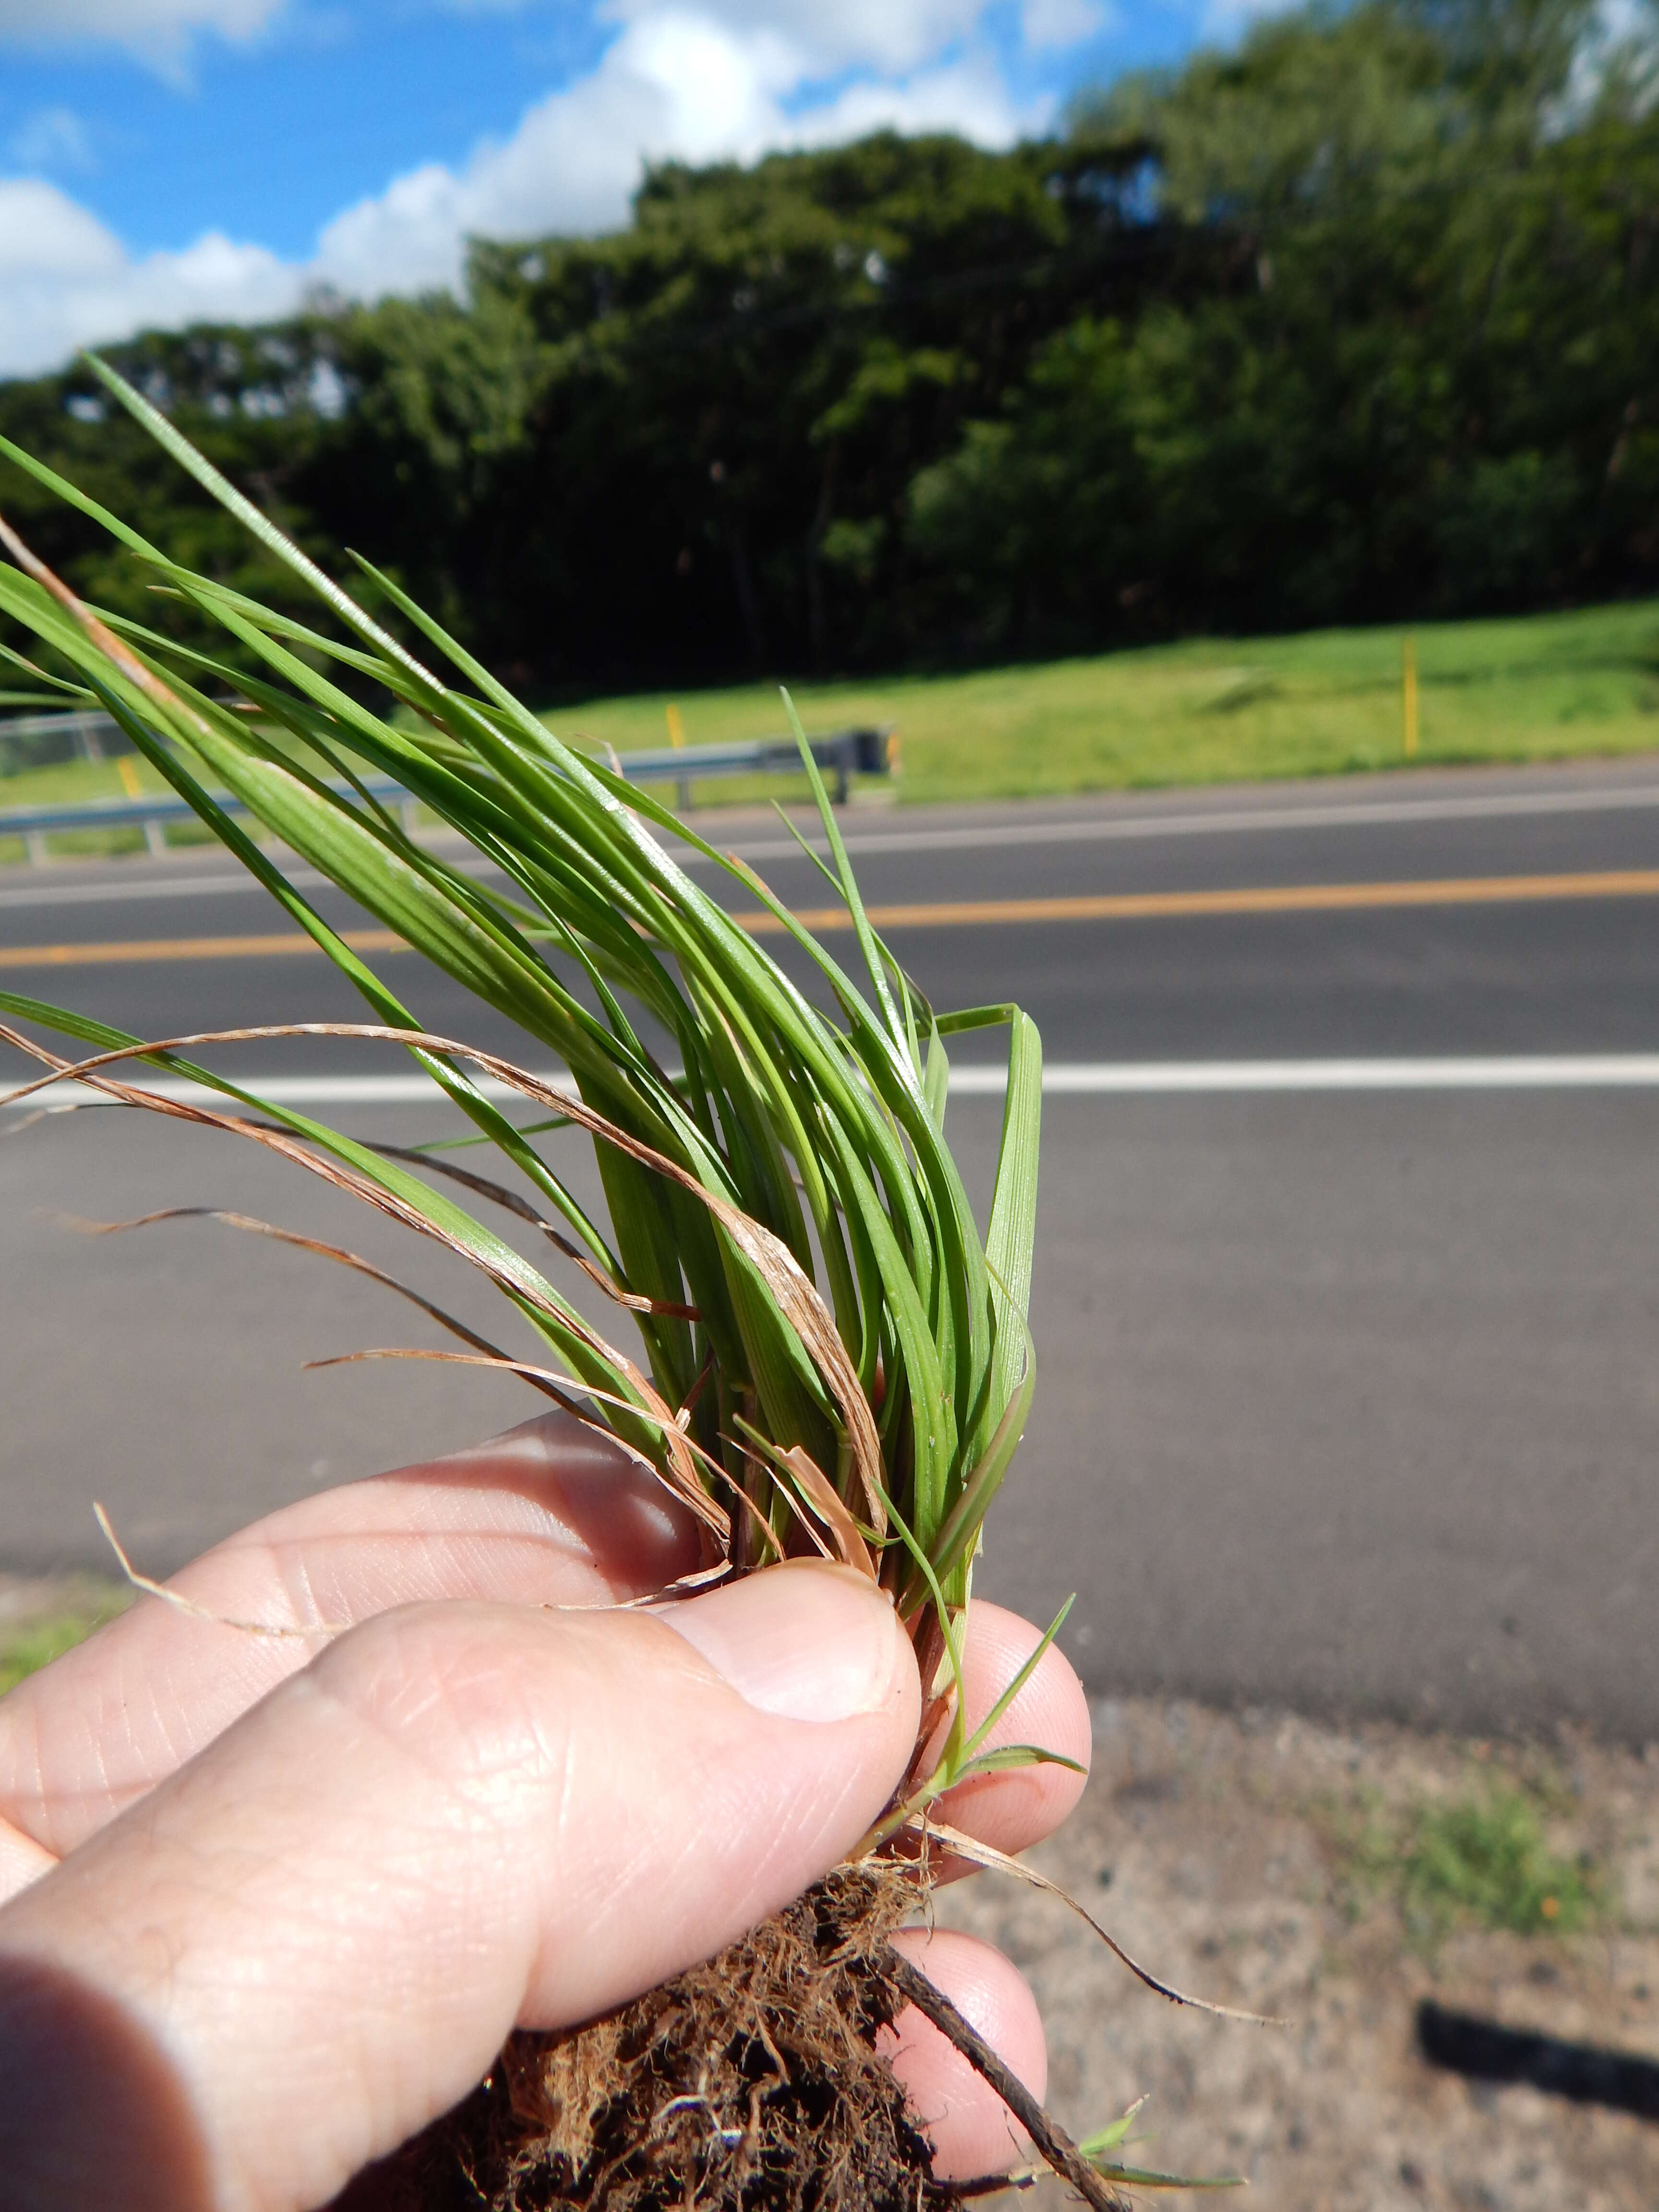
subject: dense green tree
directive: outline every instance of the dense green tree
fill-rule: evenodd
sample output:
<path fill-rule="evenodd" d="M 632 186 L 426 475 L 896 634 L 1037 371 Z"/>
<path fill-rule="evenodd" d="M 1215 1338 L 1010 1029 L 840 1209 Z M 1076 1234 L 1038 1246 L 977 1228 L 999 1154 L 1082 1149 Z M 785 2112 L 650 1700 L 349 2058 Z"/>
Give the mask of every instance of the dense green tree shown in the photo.
<path fill-rule="evenodd" d="M 1535 605 L 1659 586 L 1659 50 L 1642 15 L 1613 37 L 1594 0 L 1368 0 L 1261 23 L 1238 47 L 1081 101 L 1063 137 L 994 154 L 949 137 L 879 136 L 840 149 L 647 174 L 628 227 L 607 237 L 477 244 L 465 304 L 442 298 L 317 309 L 279 328 L 149 337 L 112 354 L 229 471 L 318 548 L 358 547 L 394 572 L 495 665 L 547 696 L 595 685 L 1054 651 L 1192 627 L 1266 627 Z M 198 566 L 272 590 L 213 507 L 100 401 L 85 373 L 0 387 L 0 427 Z M 86 525 L 3 471 L 0 500 L 91 594 L 164 626 L 184 619 Z"/>
<path fill-rule="evenodd" d="M 1223 281 L 1196 302 L 1151 302 L 1136 319 L 1080 321 L 1042 348 L 1024 385 L 913 488 L 912 543 L 951 578 L 963 642 L 979 652 L 1097 641 L 1138 625 L 1267 626 L 1530 604 L 1657 582 L 1652 414 L 1659 356 L 1659 287 L 1651 241 L 1659 205 L 1659 126 L 1628 94 L 1638 49 L 1598 57 L 1593 11 L 1576 0 L 1410 5 L 1385 0 L 1337 15 L 1304 15 L 1260 27 L 1235 56 L 1200 58 L 1174 80 L 1133 79 L 1077 114 L 1080 141 L 1149 146 L 1147 197 L 1161 215 L 1213 235 Z"/>
<path fill-rule="evenodd" d="M 879 137 L 846 149 L 699 171 L 669 165 L 647 179 L 630 229 L 613 238 L 477 249 L 471 268 L 475 313 L 521 319 L 536 351 L 533 435 L 496 513 L 512 516 L 483 573 L 544 673 L 585 673 L 608 651 L 613 672 L 830 665 L 908 656 L 930 649 L 931 580 L 915 578 L 905 529 L 909 482 L 980 412 L 998 409 L 1024 376 L 1034 349 L 1106 284 L 1139 283 L 1147 258 L 1139 240 L 1131 270 L 1112 264 L 1123 221 L 1090 186 L 1099 161 L 1050 145 L 989 155 L 953 139 Z M 523 602 L 521 576 L 538 580 L 540 618 Z"/>
<path fill-rule="evenodd" d="M 1132 304 L 1162 276 L 1179 240 L 1123 215 L 1121 188 L 1139 153 L 1045 144 L 989 154 L 952 138 L 880 135 L 849 148 L 696 171 L 672 163 L 647 175 L 629 228 L 609 237 L 475 246 L 465 307 L 443 299 L 390 302 L 260 333 L 198 332 L 111 349 L 229 470 L 323 539 L 357 545 L 384 562 L 519 680 L 549 685 L 887 660 L 930 653 L 937 579 L 916 574 L 904 524 L 911 478 L 1020 385 L 1036 345 L 1101 299 Z M 89 384 L 70 377 L 0 389 L 0 429 L 107 484 L 155 467 L 120 423 L 65 418 L 64 407 L 90 409 Z M 82 581 L 109 580 L 85 532 L 57 523 L 55 544 Z M 158 538 L 210 526 L 185 489 L 173 519 L 143 503 Z M 272 352 L 295 364 L 278 391 L 265 365 Z"/>

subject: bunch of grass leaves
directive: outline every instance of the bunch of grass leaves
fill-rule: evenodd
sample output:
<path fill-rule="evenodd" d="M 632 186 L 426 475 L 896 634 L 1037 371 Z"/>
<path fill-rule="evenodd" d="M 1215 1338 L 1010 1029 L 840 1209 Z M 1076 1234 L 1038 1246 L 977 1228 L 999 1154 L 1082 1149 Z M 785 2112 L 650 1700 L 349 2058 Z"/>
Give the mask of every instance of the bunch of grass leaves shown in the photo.
<path fill-rule="evenodd" d="M 1042 1050 L 1031 1020 L 1010 1006 L 937 1014 L 872 928 L 807 745 L 801 750 L 857 959 L 849 973 L 740 859 L 720 852 L 610 764 L 559 738 L 386 576 L 361 560 L 356 594 L 320 571 L 113 371 L 93 362 L 111 395 L 317 598 L 311 625 L 174 563 L 121 520 L 3 439 L 6 458 L 101 527 L 225 642 L 218 655 L 80 603 L 1 520 L 0 611 L 32 636 L 27 675 L 99 706 L 362 994 L 366 1021 L 147 1040 L 22 994 L 0 992 L 4 1038 L 41 1066 L 37 1088 L 74 1077 L 108 1099 L 240 1133 L 461 1255 L 490 1279 L 535 1336 L 535 1358 L 519 1358 L 421 1300 L 467 1347 L 448 1357 L 495 1363 L 620 1439 L 698 1518 L 709 1578 L 812 1549 L 859 1565 L 894 1595 L 937 1689 L 929 1740 L 954 1708 L 940 1758 L 909 1778 L 908 1814 L 963 1775 L 1040 1753 L 984 1753 L 950 1694 L 980 1532 L 1025 1428 L 1036 1376 L 1027 1316 L 1036 1183 Z M 410 1055 L 471 1127 L 467 1151 L 396 1152 L 357 1139 L 200 1063 L 193 1051 L 272 1034 L 366 1040 Z M 559 1065 L 557 1079 L 430 1031 L 222 803 L 227 793 L 274 840 L 514 1028 L 533 1066 Z M 945 1135 L 951 1034 L 997 1024 L 1010 1030 L 1006 1114 L 984 1242 Z M 682 863 L 690 854 L 811 963 L 815 1000 Z M 370 786 L 387 776 L 464 842 L 462 853 L 416 842 Z M 580 1204 L 559 1158 L 573 1128 L 592 1138 L 607 1219 Z M 595 1326 L 572 1298 L 585 1284 L 618 1309 L 618 1328 Z M 201 1087 L 182 1097 L 143 1088 L 145 1067 Z M 625 1311 L 641 1342 L 619 1346 Z"/>
<path fill-rule="evenodd" d="M 362 995 L 368 1018 L 145 1039 L 32 997 L 0 990 L 0 1038 L 41 1067 L 11 1101 L 75 1084 L 105 1101 L 241 1135 L 465 1260 L 495 1285 L 532 1336 L 534 1357 L 518 1358 L 356 1254 L 236 1213 L 175 1207 L 313 1251 L 407 1297 L 466 1348 L 392 1353 L 495 1366 L 613 1437 L 695 1516 L 706 1554 L 694 1587 L 813 1550 L 863 1571 L 890 1593 L 915 1640 L 927 1696 L 911 1771 L 862 1852 L 925 1827 L 953 1857 L 1052 1883 L 929 1815 L 953 1784 L 1056 1755 L 988 1741 L 1062 1625 L 1063 1611 L 988 1715 L 970 1732 L 961 1693 L 961 1636 L 982 1527 L 1019 1447 L 1036 1386 L 1029 1304 L 1042 1068 L 1036 1026 L 1010 1005 L 937 1013 L 869 923 L 833 811 L 787 697 L 829 857 L 806 844 L 843 907 L 858 969 L 849 973 L 741 859 L 720 852 L 610 763 L 560 739 L 386 575 L 359 559 L 358 597 L 321 572 L 116 373 L 91 362 L 107 390 L 318 601 L 312 623 L 179 565 L 73 485 L 1 437 L 0 453 L 110 534 L 191 617 L 191 643 L 80 602 L 0 518 L 0 613 L 33 639 L 28 655 L 0 642 L 0 658 L 58 696 L 99 706 Z M 469 1131 L 416 1149 L 382 1146 L 331 1127 L 192 1056 L 249 1041 L 306 1037 L 407 1053 Z M 432 1031 L 307 898 L 273 853 L 291 853 L 516 1031 L 531 1066 Z M 995 1026 L 1009 1030 L 1006 1110 L 983 1241 L 945 1133 L 950 1035 Z M 1113 2187 L 1192 2185 L 1116 2161 L 1131 2116 L 1054 2160 L 1096 2207 L 1117 2203 Z M 437 849 L 416 841 L 375 791 L 384 777 L 458 836 Z M 560 1154 L 574 1130 L 592 1139 L 605 1218 L 583 1206 Z M 577 1291 L 629 1316 L 640 1342 L 629 1352 L 574 1302 Z M 768 954 L 744 915 L 799 954 L 816 999 Z M 1152 1976 L 1091 1921 L 1129 1971 L 1173 2002 L 1199 2003 Z M 738 913 L 697 883 L 686 862 L 723 874 Z M 232 813 L 228 799 L 270 836 L 270 851 Z"/>

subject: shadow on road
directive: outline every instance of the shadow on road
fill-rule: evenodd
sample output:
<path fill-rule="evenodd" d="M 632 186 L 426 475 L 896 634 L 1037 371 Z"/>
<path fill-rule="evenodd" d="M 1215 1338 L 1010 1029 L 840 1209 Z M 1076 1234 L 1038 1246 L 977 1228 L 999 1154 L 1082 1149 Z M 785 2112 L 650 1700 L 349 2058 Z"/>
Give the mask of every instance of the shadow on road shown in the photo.
<path fill-rule="evenodd" d="M 1448 2010 L 1425 2000 L 1417 2014 L 1417 2034 L 1422 2055 L 1431 2063 L 1471 2079 L 1496 2083 L 1524 2084 L 1577 2102 L 1594 2104 L 1650 2119 L 1659 2119 L 1659 2062 L 1592 2045 L 1568 2043 L 1542 2033 L 1516 2031 L 1477 2017 Z"/>

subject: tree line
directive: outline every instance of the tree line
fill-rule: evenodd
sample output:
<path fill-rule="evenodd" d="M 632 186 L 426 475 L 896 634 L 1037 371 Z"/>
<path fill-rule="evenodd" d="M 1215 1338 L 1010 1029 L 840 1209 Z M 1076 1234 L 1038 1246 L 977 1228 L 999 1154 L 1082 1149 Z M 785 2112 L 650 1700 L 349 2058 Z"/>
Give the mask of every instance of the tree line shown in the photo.
<path fill-rule="evenodd" d="M 1616 39 L 1594 0 L 1370 0 L 1260 24 L 1238 48 L 1082 99 L 1055 137 L 993 153 L 949 137 L 879 136 L 831 150 L 647 173 L 626 229 L 601 237 L 475 244 L 466 296 L 314 307 L 283 325 L 146 335 L 108 356 L 307 544 L 331 561 L 350 545 L 389 570 L 492 665 L 538 696 L 765 671 L 832 672 L 1095 649 L 1184 631 L 1272 629 L 1533 607 L 1659 588 L 1659 74 L 1644 18 Z M 280 597 L 283 580 L 102 396 L 85 369 L 0 386 L 0 428 L 191 565 Z M 183 619 L 95 531 L 4 466 L 0 505 L 85 593 L 164 629 Z"/>

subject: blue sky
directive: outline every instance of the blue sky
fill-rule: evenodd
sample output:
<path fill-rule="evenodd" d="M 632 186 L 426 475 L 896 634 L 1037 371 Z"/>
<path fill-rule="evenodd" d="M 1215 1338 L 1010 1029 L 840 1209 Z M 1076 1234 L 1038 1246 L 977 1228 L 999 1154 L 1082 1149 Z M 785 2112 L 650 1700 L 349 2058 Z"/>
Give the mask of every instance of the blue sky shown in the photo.
<path fill-rule="evenodd" d="M 1077 88 L 1237 33 L 1250 0 L 0 0 L 0 374 L 50 368 L 77 345 L 208 314 L 255 318 L 285 313 L 317 283 L 362 297 L 457 281 L 465 235 L 599 228 L 625 219 L 628 194 L 648 154 L 702 159 L 846 137 L 882 123 L 956 128 L 991 144 L 1046 126 Z"/>

